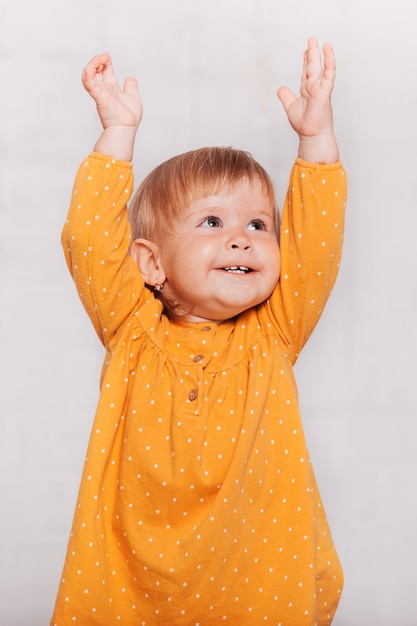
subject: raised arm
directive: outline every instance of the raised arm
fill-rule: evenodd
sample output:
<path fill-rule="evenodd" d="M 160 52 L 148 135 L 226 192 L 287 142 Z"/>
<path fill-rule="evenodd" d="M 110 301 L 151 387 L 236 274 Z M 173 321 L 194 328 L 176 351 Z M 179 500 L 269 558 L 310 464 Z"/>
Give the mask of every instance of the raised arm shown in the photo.
<path fill-rule="evenodd" d="M 131 161 L 133 157 L 134 145 L 136 133 L 142 118 L 143 110 L 136 79 L 132 77 L 126 78 L 122 89 L 119 85 L 113 69 L 111 57 L 107 52 L 94 57 L 83 70 L 82 79 L 84 87 L 96 103 L 98 113 L 103 127 L 103 131 L 95 146 L 94 151 L 111 156 L 118 160 Z"/>
<path fill-rule="evenodd" d="M 138 305 L 143 294 L 143 282 L 137 269 L 128 253 L 130 242 L 130 229 L 127 216 L 127 204 L 133 189 L 133 171 L 131 163 L 136 132 L 142 117 L 142 107 L 135 78 L 127 78 L 121 90 L 114 73 L 110 56 L 106 53 L 94 57 L 84 69 L 82 77 L 84 87 L 94 100 L 103 126 L 103 131 L 94 148 L 95 154 L 89 155 L 80 166 L 74 185 L 71 204 L 62 235 L 62 241 L 68 265 L 82 302 L 89 315 L 100 338 L 106 346 L 110 347 L 122 323 Z"/>
<path fill-rule="evenodd" d="M 333 49 L 330 43 L 323 44 L 323 58 L 316 38 L 312 37 L 308 41 L 308 46 L 304 54 L 304 61 L 301 81 L 300 94 L 298 98 L 288 87 L 283 86 L 278 89 L 277 94 L 287 114 L 289 122 L 299 137 L 299 147 L 298 156 L 308 162 L 329 164 L 339 161 L 339 152 L 333 129 L 333 116 L 331 102 L 331 95 L 336 74 L 336 64 Z"/>

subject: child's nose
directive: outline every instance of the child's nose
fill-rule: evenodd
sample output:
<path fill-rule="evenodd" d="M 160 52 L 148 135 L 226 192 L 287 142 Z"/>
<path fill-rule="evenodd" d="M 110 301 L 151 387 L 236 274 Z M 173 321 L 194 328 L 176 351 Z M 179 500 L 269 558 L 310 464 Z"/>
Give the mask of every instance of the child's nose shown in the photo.
<path fill-rule="evenodd" d="M 251 241 L 246 232 L 238 232 L 240 233 L 235 233 L 229 237 L 228 245 L 232 249 L 239 249 L 246 250 L 252 247 Z"/>
<path fill-rule="evenodd" d="M 237 241 L 231 244 L 231 246 L 232 249 L 249 249 L 251 248 L 251 244 L 249 242 Z"/>

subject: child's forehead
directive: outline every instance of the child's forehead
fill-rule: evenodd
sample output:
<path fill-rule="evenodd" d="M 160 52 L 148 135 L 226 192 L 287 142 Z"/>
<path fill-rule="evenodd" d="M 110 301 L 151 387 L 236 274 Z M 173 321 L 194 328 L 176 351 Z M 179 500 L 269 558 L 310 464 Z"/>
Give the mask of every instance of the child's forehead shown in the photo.
<path fill-rule="evenodd" d="M 222 216 L 228 214 L 241 214 L 242 218 L 246 220 L 250 217 L 263 216 L 271 216 L 275 221 L 275 203 L 263 186 L 260 180 L 255 180 L 243 179 L 233 184 L 224 186 L 220 188 L 213 188 L 206 190 L 206 193 L 196 193 L 191 196 L 182 208 L 178 216 L 181 220 L 198 216 L 210 214 Z"/>
<path fill-rule="evenodd" d="M 197 182 L 190 185 L 188 196 L 188 200 L 190 204 L 199 201 L 215 201 L 216 198 L 225 197 L 239 194 L 244 195 L 257 195 L 262 196 L 273 203 L 274 200 L 271 195 L 267 186 L 257 174 L 251 176 L 247 175 L 243 176 L 234 180 L 227 180 L 219 178 L 218 180 L 205 183 Z"/>

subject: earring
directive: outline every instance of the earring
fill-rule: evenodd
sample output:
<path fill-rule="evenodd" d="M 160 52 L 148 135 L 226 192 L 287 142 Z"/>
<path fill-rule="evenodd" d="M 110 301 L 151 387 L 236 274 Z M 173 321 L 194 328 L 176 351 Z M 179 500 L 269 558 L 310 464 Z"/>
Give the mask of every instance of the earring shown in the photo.
<path fill-rule="evenodd" d="M 154 291 L 159 292 L 157 293 L 161 293 L 163 288 L 163 284 L 156 283 L 154 286 Z"/>

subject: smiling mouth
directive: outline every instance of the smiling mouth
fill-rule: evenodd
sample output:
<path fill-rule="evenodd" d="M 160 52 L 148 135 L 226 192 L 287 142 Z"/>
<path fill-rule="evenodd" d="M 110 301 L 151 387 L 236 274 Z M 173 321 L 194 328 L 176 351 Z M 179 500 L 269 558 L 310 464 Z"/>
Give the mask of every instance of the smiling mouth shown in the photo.
<path fill-rule="evenodd" d="M 245 266 L 229 266 L 231 267 L 227 267 L 221 268 L 225 271 L 229 273 L 238 274 L 247 274 L 252 272 L 253 270 L 252 269 Z"/>

